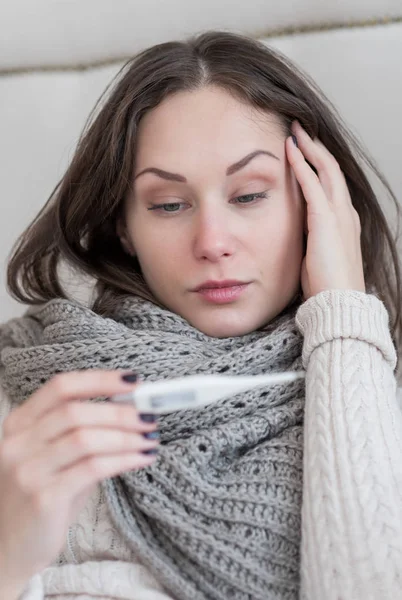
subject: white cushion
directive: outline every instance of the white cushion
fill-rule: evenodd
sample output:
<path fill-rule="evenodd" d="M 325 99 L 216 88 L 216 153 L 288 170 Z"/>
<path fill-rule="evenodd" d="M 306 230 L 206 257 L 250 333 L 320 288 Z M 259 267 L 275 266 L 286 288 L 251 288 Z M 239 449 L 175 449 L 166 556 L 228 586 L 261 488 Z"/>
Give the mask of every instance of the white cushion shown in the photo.
<path fill-rule="evenodd" d="M 234 2 L 230 0 L 204 0 L 197 2 L 182 0 L 48 0 L 3 0 L 0 21 L 0 66 L 11 68 L 44 65 L 67 65 L 132 55 L 144 47 L 210 28 L 236 29 L 247 34 L 260 36 L 265 33 L 291 27 L 296 28 L 309 26 L 347 24 L 353 21 L 369 21 L 373 19 L 402 17 L 402 5 L 400 0 L 340 0 L 330 2 L 321 0 L 284 0 L 277 2 L 266 0 L 249 0 L 245 2 Z"/>

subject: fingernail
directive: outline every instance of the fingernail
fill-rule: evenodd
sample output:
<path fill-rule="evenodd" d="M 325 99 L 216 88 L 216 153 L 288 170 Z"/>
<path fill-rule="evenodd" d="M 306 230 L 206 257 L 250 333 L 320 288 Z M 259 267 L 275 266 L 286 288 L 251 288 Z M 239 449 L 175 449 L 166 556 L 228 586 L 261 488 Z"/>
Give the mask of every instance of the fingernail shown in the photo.
<path fill-rule="evenodd" d="M 147 455 L 156 455 L 158 453 L 158 449 L 157 448 L 153 448 L 151 449 L 142 451 L 142 454 Z"/>
<path fill-rule="evenodd" d="M 152 413 L 141 413 L 140 412 L 139 417 L 143 422 L 152 423 L 156 422 L 157 420 L 157 415 Z"/>
<path fill-rule="evenodd" d="M 153 431 L 151 432 L 147 432 L 142 434 L 145 439 L 152 440 L 156 440 L 160 438 L 160 432 L 158 431 Z"/>
<path fill-rule="evenodd" d="M 296 147 L 298 147 L 298 144 L 296 136 L 293 133 L 292 135 L 292 139 Z"/>
<path fill-rule="evenodd" d="M 134 373 L 131 372 L 123 375 L 121 375 L 121 379 L 125 382 L 128 383 L 133 383 L 137 382 L 138 378 L 138 375 Z"/>

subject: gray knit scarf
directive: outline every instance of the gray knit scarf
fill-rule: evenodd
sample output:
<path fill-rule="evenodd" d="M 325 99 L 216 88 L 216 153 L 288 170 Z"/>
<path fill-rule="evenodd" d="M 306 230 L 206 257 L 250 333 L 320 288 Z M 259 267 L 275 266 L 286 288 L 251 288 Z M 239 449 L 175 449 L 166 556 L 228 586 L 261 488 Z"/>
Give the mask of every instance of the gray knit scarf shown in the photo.
<path fill-rule="evenodd" d="M 171 595 L 178 600 L 296 600 L 299 588 L 299 551 L 301 531 L 302 457 L 302 425 L 304 402 L 304 379 L 259 388 L 229 397 L 203 408 L 175 412 L 160 417 L 161 449 L 153 465 L 138 471 L 127 472 L 103 482 L 109 510 L 114 524 L 138 558 L 154 575 Z M 2 326 L 0 330 L 1 363 L 4 369 L 3 386 L 15 405 L 22 402 L 57 372 L 94 368 L 133 370 L 149 381 L 192 374 L 256 375 L 287 370 L 301 370 L 302 336 L 295 324 L 296 305 L 289 307 L 263 328 L 241 337 L 213 338 L 200 332 L 179 316 L 137 297 L 124 297 L 113 314 L 106 318 L 75 302 L 57 299 Z M 104 396 L 92 401 L 108 401 Z"/>

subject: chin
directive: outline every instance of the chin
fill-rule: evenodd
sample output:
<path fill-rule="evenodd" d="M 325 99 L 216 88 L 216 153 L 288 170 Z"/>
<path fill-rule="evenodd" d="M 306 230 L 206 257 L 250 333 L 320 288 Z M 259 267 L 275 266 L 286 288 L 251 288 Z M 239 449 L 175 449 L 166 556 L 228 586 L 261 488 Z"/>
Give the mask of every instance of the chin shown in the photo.
<path fill-rule="evenodd" d="M 213 316 L 209 315 L 202 316 L 198 315 L 198 318 L 191 320 L 191 324 L 204 334 L 211 337 L 222 338 L 235 337 L 245 335 L 254 331 L 260 327 L 263 323 L 254 319 L 252 321 L 249 314 L 247 318 L 241 318 L 241 315 L 235 314 L 231 311 L 226 314 L 217 314 Z"/>

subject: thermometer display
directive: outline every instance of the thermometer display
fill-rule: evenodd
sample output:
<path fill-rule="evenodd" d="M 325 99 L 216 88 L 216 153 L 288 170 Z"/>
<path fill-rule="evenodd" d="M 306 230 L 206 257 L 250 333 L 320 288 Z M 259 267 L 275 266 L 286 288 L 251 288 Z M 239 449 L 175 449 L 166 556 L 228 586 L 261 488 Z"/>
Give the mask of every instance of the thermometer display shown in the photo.
<path fill-rule="evenodd" d="M 186 404 L 188 403 L 189 405 L 194 404 L 196 397 L 195 393 L 190 391 L 183 392 L 177 392 L 164 394 L 152 395 L 150 398 L 150 403 L 153 408 L 173 408 L 178 405 Z"/>

